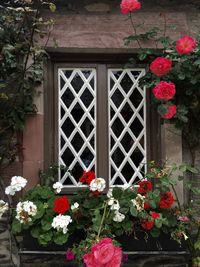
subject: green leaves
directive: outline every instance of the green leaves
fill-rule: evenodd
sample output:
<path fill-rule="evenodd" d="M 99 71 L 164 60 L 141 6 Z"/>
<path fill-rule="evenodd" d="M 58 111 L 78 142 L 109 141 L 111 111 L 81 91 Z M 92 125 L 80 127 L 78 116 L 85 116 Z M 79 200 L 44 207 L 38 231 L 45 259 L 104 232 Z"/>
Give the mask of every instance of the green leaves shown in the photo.
<path fill-rule="evenodd" d="M 56 243 L 54 244 L 61 245 L 62 245 L 66 243 L 68 239 L 68 234 L 64 234 L 61 232 L 56 232 L 55 234 L 54 232 L 53 241 Z"/>

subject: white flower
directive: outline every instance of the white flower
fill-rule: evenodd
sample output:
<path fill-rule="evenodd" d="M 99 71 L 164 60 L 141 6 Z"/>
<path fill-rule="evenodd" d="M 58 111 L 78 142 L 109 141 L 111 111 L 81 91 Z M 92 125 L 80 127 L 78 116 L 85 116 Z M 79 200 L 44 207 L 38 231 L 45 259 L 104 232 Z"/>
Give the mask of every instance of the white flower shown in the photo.
<path fill-rule="evenodd" d="M 108 205 L 112 207 L 109 208 L 112 210 L 119 210 L 120 208 L 119 201 L 113 198 L 110 198 L 108 202 Z"/>
<path fill-rule="evenodd" d="M 144 209 L 145 197 L 145 196 L 140 195 L 142 194 L 137 194 L 136 198 L 131 200 L 133 204 L 139 212 L 143 210 Z"/>
<path fill-rule="evenodd" d="M 7 188 L 6 186 L 5 193 L 8 195 L 13 195 L 11 196 L 15 195 L 16 192 L 19 191 L 26 186 L 27 182 L 28 181 L 24 178 L 20 176 L 13 176 L 11 179 L 11 183 Z"/>
<path fill-rule="evenodd" d="M 113 196 L 112 191 L 113 193 L 113 189 L 109 189 L 107 193 L 107 197 L 110 198 L 114 197 Z"/>
<path fill-rule="evenodd" d="M 24 178 L 20 176 L 13 176 L 11 180 L 11 185 L 14 189 L 15 191 L 19 191 L 26 186 L 27 182 L 28 181 Z"/>
<path fill-rule="evenodd" d="M 113 221 L 117 222 L 121 222 L 125 219 L 125 215 L 119 212 L 120 211 L 115 211 L 114 215 L 115 214 L 114 218 L 113 216 Z"/>
<path fill-rule="evenodd" d="M 106 183 L 104 179 L 102 178 L 96 178 L 92 180 L 90 184 L 90 190 L 92 191 L 96 191 L 101 192 L 105 189 L 106 185 Z"/>
<path fill-rule="evenodd" d="M 71 209 L 72 211 L 76 209 L 78 209 L 79 205 L 79 203 L 75 202 L 72 206 L 71 204 Z"/>
<path fill-rule="evenodd" d="M 52 223 L 52 227 L 58 231 L 61 229 L 62 229 L 64 235 L 65 234 L 66 234 L 68 230 L 68 226 L 70 222 L 71 224 L 72 220 L 71 217 L 67 215 L 62 215 L 60 214 L 55 217 L 54 218 Z"/>
<path fill-rule="evenodd" d="M 16 211 L 17 212 L 16 219 L 17 219 L 22 223 L 27 223 L 31 221 L 32 221 L 32 219 L 31 217 L 36 215 L 37 211 L 37 207 L 33 202 L 29 201 L 23 201 L 25 202 L 20 202 L 17 204 Z"/>
<path fill-rule="evenodd" d="M 11 186 L 9 186 L 5 188 L 5 194 L 13 196 L 14 194 L 15 196 L 15 191 L 13 187 Z"/>
<path fill-rule="evenodd" d="M 9 209 L 8 203 L 7 203 L 2 200 L 0 200 L 0 219 L 4 213 Z"/>
<path fill-rule="evenodd" d="M 53 184 L 53 189 L 55 189 L 56 193 L 60 193 L 63 187 L 63 185 L 59 182 L 57 182 Z"/>

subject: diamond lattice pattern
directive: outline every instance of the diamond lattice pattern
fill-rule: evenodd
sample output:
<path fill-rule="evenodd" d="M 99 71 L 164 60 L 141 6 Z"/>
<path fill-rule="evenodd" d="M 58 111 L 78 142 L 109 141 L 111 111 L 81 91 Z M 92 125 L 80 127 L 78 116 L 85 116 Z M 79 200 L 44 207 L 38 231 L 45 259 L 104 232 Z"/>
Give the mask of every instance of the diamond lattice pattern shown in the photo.
<path fill-rule="evenodd" d="M 65 172 L 61 170 L 59 175 L 59 179 L 65 187 L 78 187 L 78 182 L 83 170 L 89 171 L 90 169 L 95 171 L 96 153 L 96 87 L 96 69 L 79 69 L 58 69 L 59 103 L 59 165 L 67 166 L 71 172 Z"/>
<path fill-rule="evenodd" d="M 144 69 L 108 69 L 108 76 L 109 98 L 109 175 L 109 182 L 110 186 L 127 184 L 132 185 L 137 180 L 143 178 L 143 174 L 146 170 L 146 100 L 145 88 L 141 88 L 139 85 L 139 79 L 145 74 Z"/>

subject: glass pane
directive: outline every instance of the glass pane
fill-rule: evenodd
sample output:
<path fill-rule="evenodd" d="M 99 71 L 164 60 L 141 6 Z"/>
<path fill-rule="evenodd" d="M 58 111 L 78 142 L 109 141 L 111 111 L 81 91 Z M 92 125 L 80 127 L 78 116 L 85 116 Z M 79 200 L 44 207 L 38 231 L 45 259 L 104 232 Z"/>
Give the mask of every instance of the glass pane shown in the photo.
<path fill-rule="evenodd" d="M 59 69 L 58 74 L 60 78 L 59 99 L 60 120 L 59 125 L 59 164 L 68 166 L 71 172 L 70 174 L 60 171 L 59 178 L 65 186 L 76 186 L 84 170 L 87 171 L 96 169 L 96 164 L 95 160 L 96 156 L 95 146 L 96 140 L 96 131 L 95 127 L 96 115 L 96 69 Z"/>
<path fill-rule="evenodd" d="M 109 132 L 109 154 L 110 158 L 109 169 L 109 175 L 110 185 L 121 185 L 128 182 L 131 186 L 135 179 L 142 178 L 144 172 L 141 171 L 146 160 L 146 138 L 145 134 L 146 126 L 144 111 L 145 113 L 145 89 L 139 86 L 139 80 L 144 74 L 143 70 L 126 69 L 122 70 L 108 69 L 109 83 L 109 113 L 110 117 L 109 118 L 110 123 Z M 113 120 L 113 115 L 115 119 Z"/>

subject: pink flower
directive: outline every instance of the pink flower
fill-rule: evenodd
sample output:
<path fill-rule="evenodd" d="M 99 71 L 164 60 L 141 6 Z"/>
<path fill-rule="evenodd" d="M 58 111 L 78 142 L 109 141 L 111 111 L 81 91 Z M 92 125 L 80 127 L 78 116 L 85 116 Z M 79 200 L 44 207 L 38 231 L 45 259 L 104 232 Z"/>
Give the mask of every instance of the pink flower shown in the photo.
<path fill-rule="evenodd" d="M 179 216 L 178 219 L 179 220 L 183 222 L 188 222 L 189 220 L 188 216 Z"/>
<path fill-rule="evenodd" d="M 72 250 L 68 249 L 65 255 L 67 260 L 70 261 L 74 260 L 75 256 Z"/>
<path fill-rule="evenodd" d="M 169 82 L 162 81 L 154 87 L 152 91 L 156 99 L 161 100 L 165 100 L 165 101 L 169 100 L 174 97 L 174 96 L 176 92 L 175 85 L 173 83 Z"/>
<path fill-rule="evenodd" d="M 109 262 L 112 258 L 114 254 L 115 250 L 115 248 L 112 243 L 112 239 L 108 238 L 104 238 L 98 243 L 94 246 L 92 248 L 92 250 L 91 250 L 94 255 L 95 259 L 101 264 L 105 264 Z"/>
<path fill-rule="evenodd" d="M 178 40 L 176 44 L 176 48 L 177 52 L 181 55 L 185 54 L 189 54 L 194 51 L 194 50 L 196 47 L 196 40 L 193 38 L 189 36 L 185 36 L 183 37 Z"/>
<path fill-rule="evenodd" d="M 160 77 L 165 75 L 169 73 L 168 72 L 171 70 L 172 62 L 172 61 L 166 58 L 158 57 L 150 64 L 150 69 L 156 76 Z"/>
<path fill-rule="evenodd" d="M 162 118 L 167 119 L 171 119 L 177 112 L 177 106 L 176 105 L 172 105 L 168 107 L 168 111 L 164 114 L 161 115 Z"/>
<path fill-rule="evenodd" d="M 134 12 L 135 10 L 139 10 L 141 7 L 141 3 L 136 0 L 122 0 L 121 5 L 120 3 L 121 12 L 124 14 L 126 14 L 130 12 Z"/>
<path fill-rule="evenodd" d="M 122 256 L 122 251 L 120 247 L 115 247 L 114 255 L 113 256 L 110 262 L 109 262 L 104 266 L 107 267 L 119 267 L 121 266 Z"/>
<path fill-rule="evenodd" d="M 122 253 L 121 248 L 113 246 L 112 239 L 108 238 L 105 238 L 91 248 L 91 252 L 88 253 L 83 256 L 83 260 L 87 267 L 120 267 L 122 258 Z"/>
<path fill-rule="evenodd" d="M 93 253 L 89 252 L 91 253 L 84 254 L 83 259 L 83 260 L 87 267 L 102 267 L 96 260 Z"/>
<path fill-rule="evenodd" d="M 129 257 L 127 253 L 124 253 L 122 257 L 122 261 L 125 262 L 127 262 Z"/>

